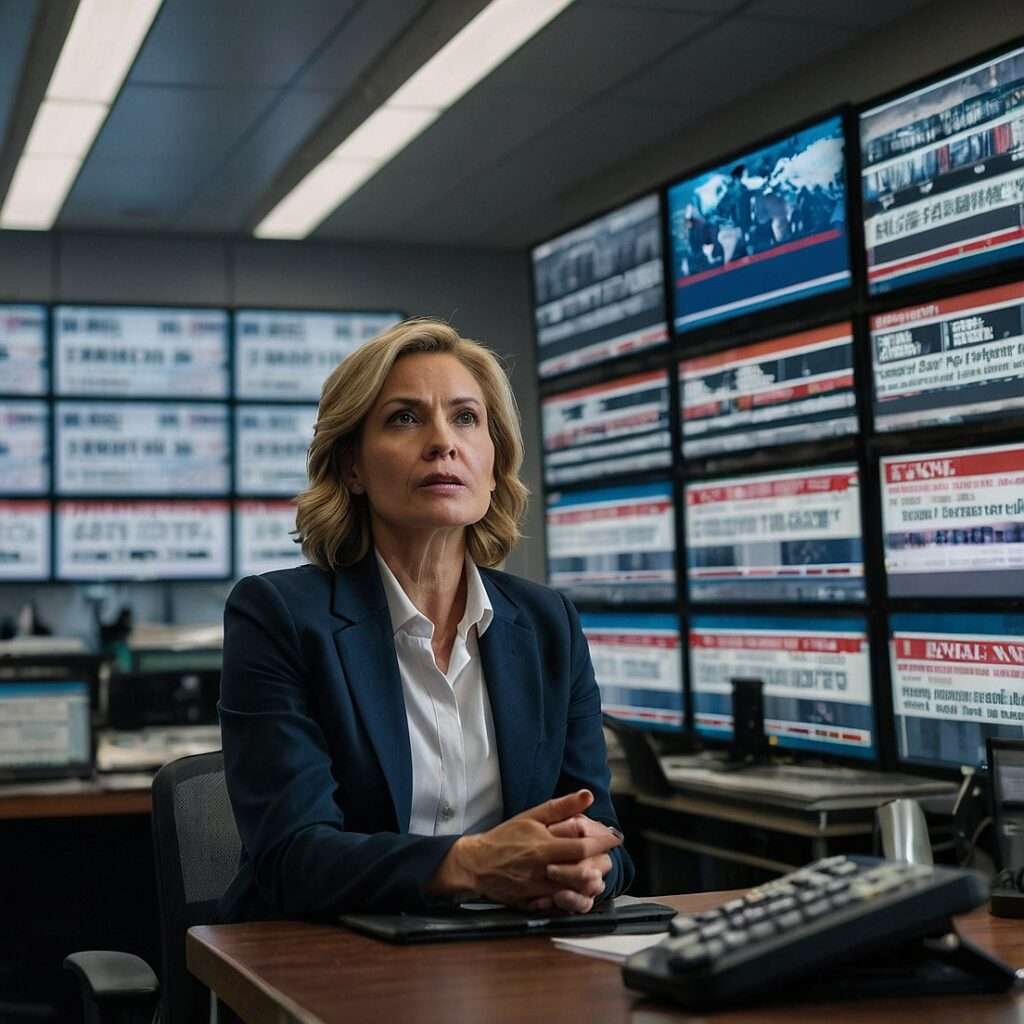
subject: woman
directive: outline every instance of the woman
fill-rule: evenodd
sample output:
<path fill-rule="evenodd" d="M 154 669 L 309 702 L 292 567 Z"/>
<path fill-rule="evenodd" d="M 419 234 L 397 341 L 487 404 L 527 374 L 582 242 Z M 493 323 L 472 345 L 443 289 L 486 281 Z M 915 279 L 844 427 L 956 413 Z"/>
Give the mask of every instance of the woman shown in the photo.
<path fill-rule="evenodd" d="M 415 319 L 396 326 L 347 357 L 325 382 L 308 460 L 310 487 L 298 497 L 297 530 L 310 565 L 241 580 L 227 601 L 220 712 L 228 787 L 243 846 L 243 864 L 220 905 L 225 921 L 356 911 L 415 911 L 474 895 L 510 905 L 581 913 L 625 888 L 633 876 L 612 809 L 598 695 L 588 651 L 574 608 L 554 591 L 489 568 L 505 557 L 518 537 L 527 492 L 517 477 L 523 449 L 512 390 L 494 355 L 441 322 Z"/>

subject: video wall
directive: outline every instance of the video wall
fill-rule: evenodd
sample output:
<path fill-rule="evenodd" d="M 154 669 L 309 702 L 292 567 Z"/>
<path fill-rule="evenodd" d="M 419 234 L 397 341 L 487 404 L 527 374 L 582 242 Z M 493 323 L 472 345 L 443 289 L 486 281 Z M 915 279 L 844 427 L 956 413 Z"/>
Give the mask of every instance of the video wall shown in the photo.
<path fill-rule="evenodd" d="M 138 307 L 0 305 L 0 581 L 192 580 L 222 579 L 299 564 L 304 560 L 290 533 L 294 528 L 293 498 L 306 484 L 305 454 L 312 436 L 321 384 L 331 369 L 353 349 L 401 318 L 394 312 L 306 312 Z"/>
<path fill-rule="evenodd" d="M 643 728 L 690 732 L 712 745 L 732 738 L 732 679 L 763 679 L 766 731 L 779 750 L 852 762 L 951 772 L 984 761 L 986 736 L 1024 736 L 1024 262 L 1024 47 L 1017 43 L 870 103 L 780 129 L 532 249 L 543 446 L 548 582 L 579 603 L 605 711 Z"/>

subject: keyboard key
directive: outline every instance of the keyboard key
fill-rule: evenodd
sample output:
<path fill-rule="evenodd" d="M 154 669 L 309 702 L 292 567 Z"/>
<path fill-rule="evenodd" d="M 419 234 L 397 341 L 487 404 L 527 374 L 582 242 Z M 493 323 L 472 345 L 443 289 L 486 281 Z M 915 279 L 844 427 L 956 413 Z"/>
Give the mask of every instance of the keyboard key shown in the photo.
<path fill-rule="evenodd" d="M 781 915 L 773 920 L 775 924 L 780 930 L 787 930 L 799 926 L 804 919 L 802 914 L 798 910 L 794 910 Z"/>
<path fill-rule="evenodd" d="M 721 938 L 726 947 L 730 949 L 738 948 L 744 945 L 749 941 L 749 936 L 745 930 L 732 929 L 724 933 Z"/>
<path fill-rule="evenodd" d="M 796 900 L 790 896 L 785 898 L 777 899 L 768 905 L 768 913 L 773 916 L 795 909 L 797 905 Z"/>
<path fill-rule="evenodd" d="M 677 935 L 683 935 L 689 933 L 696 933 L 701 925 L 697 922 L 693 917 L 678 915 L 670 921 L 670 932 Z"/>
<path fill-rule="evenodd" d="M 830 902 L 823 899 L 816 902 L 808 904 L 803 907 L 803 913 L 807 919 L 812 919 L 820 917 L 828 912 L 830 908 Z"/>
<path fill-rule="evenodd" d="M 718 920 L 700 928 L 700 935 L 703 940 L 708 940 L 720 937 L 728 930 L 728 926 L 725 920 Z"/>
<path fill-rule="evenodd" d="M 760 941 L 772 937 L 776 932 L 776 927 L 768 920 L 756 923 L 750 926 L 749 933 L 752 938 Z"/>

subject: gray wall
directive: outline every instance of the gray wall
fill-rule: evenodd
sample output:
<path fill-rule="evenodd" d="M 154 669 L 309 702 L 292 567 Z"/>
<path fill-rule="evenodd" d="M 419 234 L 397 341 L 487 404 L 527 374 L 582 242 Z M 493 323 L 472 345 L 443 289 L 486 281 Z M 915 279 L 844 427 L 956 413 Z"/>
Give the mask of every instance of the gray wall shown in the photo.
<path fill-rule="evenodd" d="M 397 308 L 409 314 L 436 315 L 449 319 L 463 334 L 483 341 L 505 356 L 522 410 L 526 448 L 531 454 L 523 476 L 530 490 L 539 494 L 538 421 L 525 255 L 507 252 L 335 245 L 331 244 L 203 240 L 0 232 L 0 301 L 169 303 L 296 308 Z M 90 600 L 100 603 L 103 617 L 111 617 L 116 606 L 130 603 L 138 621 L 206 622 L 219 620 L 228 584 L 125 584 L 99 588 L 57 584 L 45 586 L 0 585 L 0 618 L 12 615 L 25 600 L 34 600 L 44 621 L 62 633 L 89 636 L 93 630 Z M 523 541 L 508 560 L 508 570 L 539 580 L 543 578 L 542 518 L 537 500 L 531 503 Z"/>

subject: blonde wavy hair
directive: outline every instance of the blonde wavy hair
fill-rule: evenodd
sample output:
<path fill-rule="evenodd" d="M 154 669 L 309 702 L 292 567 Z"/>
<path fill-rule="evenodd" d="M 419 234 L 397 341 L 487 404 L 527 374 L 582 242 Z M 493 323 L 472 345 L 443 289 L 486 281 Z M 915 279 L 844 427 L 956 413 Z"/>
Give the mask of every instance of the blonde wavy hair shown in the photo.
<path fill-rule="evenodd" d="M 464 338 L 443 321 L 418 317 L 396 325 L 354 351 L 335 368 L 323 384 L 313 439 L 307 457 L 309 485 L 295 500 L 297 508 L 295 535 L 307 560 L 328 571 L 351 565 L 366 555 L 371 545 L 370 510 L 366 496 L 351 493 L 344 484 L 344 474 L 356 455 L 363 425 L 397 359 L 417 353 L 451 354 L 474 376 L 484 395 L 489 431 L 495 450 L 494 476 L 496 485 L 486 516 L 465 528 L 468 553 L 479 566 L 492 567 L 503 561 L 518 540 L 529 493 L 518 476 L 523 460 L 523 446 L 518 409 L 507 375 L 497 357 L 480 343 Z"/>

